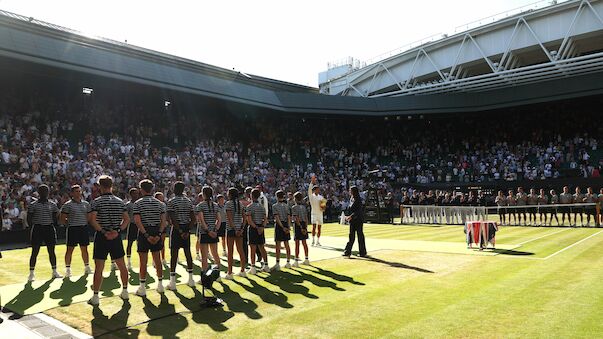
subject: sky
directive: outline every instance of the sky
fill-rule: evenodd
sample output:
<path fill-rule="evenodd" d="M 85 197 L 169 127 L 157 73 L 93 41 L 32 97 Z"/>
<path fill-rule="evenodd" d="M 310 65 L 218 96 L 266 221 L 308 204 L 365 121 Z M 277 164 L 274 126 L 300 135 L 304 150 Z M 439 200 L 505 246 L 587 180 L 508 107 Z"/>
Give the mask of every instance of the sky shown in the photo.
<path fill-rule="evenodd" d="M 108 0 L 99 1 L 87 0 L 0 0 L 1 9 L 81 31 L 86 34 L 104 37 L 206 63 L 243 72 L 314 87 L 318 87 L 318 73 L 327 69 L 327 63 L 350 57 L 365 61 L 419 40 L 444 33 L 451 35 L 460 31 L 458 27 L 469 23 L 535 3 L 536 0 L 430 0 L 419 1 L 397 0 L 345 1 L 341 0 L 303 1 L 271 0 L 168 1 Z M 540 1 L 536 6 L 546 5 L 549 1 Z M 492 22 L 492 18 L 483 21 Z"/>

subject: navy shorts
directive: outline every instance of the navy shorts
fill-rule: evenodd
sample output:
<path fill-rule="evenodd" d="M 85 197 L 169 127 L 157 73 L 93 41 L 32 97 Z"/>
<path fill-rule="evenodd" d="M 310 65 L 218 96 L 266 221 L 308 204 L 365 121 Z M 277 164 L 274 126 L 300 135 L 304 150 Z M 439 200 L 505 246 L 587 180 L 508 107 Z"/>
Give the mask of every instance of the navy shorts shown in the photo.
<path fill-rule="evenodd" d="M 56 228 L 52 225 L 34 225 L 31 230 L 30 237 L 31 242 L 32 246 L 41 246 L 44 244 L 47 246 L 52 246 L 56 245 Z"/>
<path fill-rule="evenodd" d="M 257 229 L 249 226 L 248 231 L 248 244 L 251 245 L 261 245 L 265 244 L 265 231 L 261 234 L 259 234 Z"/>
<path fill-rule="evenodd" d="M 138 229 L 136 224 L 134 223 L 130 223 L 127 229 L 127 240 L 132 242 L 136 240 L 137 240 L 138 234 Z"/>
<path fill-rule="evenodd" d="M 275 225 L 275 231 L 274 240 L 277 241 L 289 241 L 291 238 L 290 233 L 286 233 L 279 225 Z"/>
<path fill-rule="evenodd" d="M 200 243 L 205 244 L 207 244 L 218 243 L 219 239 L 219 237 L 213 238 L 206 233 L 202 233 L 199 237 Z"/>
<path fill-rule="evenodd" d="M 99 232 L 96 232 L 94 238 L 93 259 L 98 260 L 106 260 L 108 255 L 110 255 L 113 261 L 125 257 L 125 252 L 123 246 L 122 240 L 119 236 L 112 240 L 107 240 L 103 234 Z"/>
<path fill-rule="evenodd" d="M 237 235 L 237 233 L 235 229 L 228 229 L 226 233 L 226 236 L 229 238 L 243 238 L 245 234 L 245 232 L 242 228 L 240 234 L 241 235 Z"/>
<path fill-rule="evenodd" d="M 299 240 L 306 240 L 308 239 L 308 235 L 307 226 L 306 222 L 301 222 L 300 225 L 295 224 L 295 229 L 294 240 L 298 241 Z"/>
<path fill-rule="evenodd" d="M 226 236 L 226 222 L 222 222 L 220 227 L 217 233 L 218 233 L 218 237 L 222 237 Z"/>
<path fill-rule="evenodd" d="M 190 248 L 190 243 L 191 245 L 190 238 L 191 236 L 188 228 L 188 224 L 183 224 L 185 225 L 180 225 L 179 229 L 183 231 L 184 233 L 188 233 L 190 235 L 185 239 L 182 238 L 182 233 L 178 232 L 173 226 L 169 237 L 169 241 L 170 247 L 171 249 Z"/>
<path fill-rule="evenodd" d="M 68 247 L 83 246 L 88 246 L 90 244 L 88 230 L 87 226 L 71 226 L 67 228 L 66 237 L 66 244 Z"/>
<path fill-rule="evenodd" d="M 148 241 L 144 235 L 139 234 L 137 240 L 137 252 L 139 253 L 156 252 L 160 251 L 163 247 L 163 243 L 160 239 L 156 244 L 152 244 Z M 159 233 L 159 227 L 146 227 L 146 231 L 149 236 L 157 236 Z"/>

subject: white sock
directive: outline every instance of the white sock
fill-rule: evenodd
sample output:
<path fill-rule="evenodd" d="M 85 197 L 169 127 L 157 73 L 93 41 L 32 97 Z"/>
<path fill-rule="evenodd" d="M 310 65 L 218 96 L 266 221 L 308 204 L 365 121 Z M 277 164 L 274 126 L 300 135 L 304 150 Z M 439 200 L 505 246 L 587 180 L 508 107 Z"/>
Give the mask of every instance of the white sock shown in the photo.
<path fill-rule="evenodd" d="M 176 273 L 170 275 L 170 283 L 174 283 L 175 285 L 176 281 L 176 278 L 175 274 Z"/>

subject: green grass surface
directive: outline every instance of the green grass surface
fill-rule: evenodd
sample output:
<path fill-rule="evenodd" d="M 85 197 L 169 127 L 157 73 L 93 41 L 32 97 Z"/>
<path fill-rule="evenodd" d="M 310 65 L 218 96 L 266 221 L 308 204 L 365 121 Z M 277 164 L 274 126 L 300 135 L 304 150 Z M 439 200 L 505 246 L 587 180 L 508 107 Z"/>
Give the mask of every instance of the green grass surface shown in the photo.
<path fill-rule="evenodd" d="M 14 298 L 4 296 L 12 288 L 22 292 L 20 306 L 49 303 L 45 313 L 87 333 L 103 337 L 178 337 L 182 338 L 227 336 L 232 337 L 324 337 L 345 338 L 390 337 L 523 338 L 528 337 L 601 337 L 603 309 L 603 235 L 596 229 L 502 227 L 497 237 L 497 246 L 505 249 L 485 253 L 466 249 L 461 226 L 412 226 L 366 225 L 365 230 L 371 259 L 342 259 L 338 251 L 346 241 L 347 226 L 325 225 L 324 249 L 310 248 L 310 257 L 315 261 L 309 266 L 216 284 L 216 292 L 225 302 L 224 308 L 200 309 L 200 289 L 179 285 L 177 293 L 168 291 L 162 296 L 153 291 L 148 291 L 148 300 L 133 296 L 127 304 L 110 293 L 118 281 L 110 275 L 106 295 L 97 309 L 76 300 L 76 293 L 89 293 L 90 277 L 75 277 L 70 280 L 47 282 L 42 278 L 50 274 L 45 254 L 39 258 L 38 281 L 23 293 L 27 272 L 28 249 L 4 252 L 0 267 L 0 291 L 3 303 L 15 304 Z M 80 260 L 76 255 L 73 268 L 76 273 L 82 270 Z M 65 249 L 60 246 L 59 258 Z"/>

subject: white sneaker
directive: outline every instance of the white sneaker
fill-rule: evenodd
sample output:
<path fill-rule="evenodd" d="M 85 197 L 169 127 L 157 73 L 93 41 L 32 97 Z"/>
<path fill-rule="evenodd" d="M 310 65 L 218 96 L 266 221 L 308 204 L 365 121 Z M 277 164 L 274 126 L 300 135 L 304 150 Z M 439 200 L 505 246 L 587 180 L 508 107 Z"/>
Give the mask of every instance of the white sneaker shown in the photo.
<path fill-rule="evenodd" d="M 29 276 L 28 277 L 28 282 L 33 282 L 35 280 L 35 276 L 33 272 L 30 272 Z"/>
<path fill-rule="evenodd" d="M 232 280 L 234 279 L 232 274 L 226 274 L 224 278 L 224 279 L 228 280 Z"/>
<path fill-rule="evenodd" d="M 318 241 L 317 240 L 316 246 L 321 246 L 320 242 Z"/>
<path fill-rule="evenodd" d="M 247 272 L 247 274 L 254 275 L 258 274 L 257 273 L 256 268 L 252 266 Z"/>
<path fill-rule="evenodd" d="M 164 293 L 165 291 L 162 281 L 159 281 L 158 285 L 156 290 L 157 290 L 158 293 Z"/>
<path fill-rule="evenodd" d="M 215 281 L 217 282 L 221 282 L 222 280 L 223 279 L 219 276 Z"/>
<path fill-rule="evenodd" d="M 101 303 L 100 302 L 98 295 L 93 295 L 93 297 L 89 299 L 87 303 L 93 306 L 97 306 Z"/>
<path fill-rule="evenodd" d="M 85 270 L 85 274 L 88 275 L 93 273 L 93 272 L 89 266 L 86 266 Z"/>
<path fill-rule="evenodd" d="M 299 267 L 299 261 L 297 260 L 295 260 L 292 266 L 293 267 Z"/>
<path fill-rule="evenodd" d="M 69 278 L 70 277 L 72 276 L 71 269 L 69 268 L 67 268 L 65 272 L 65 277 Z"/>
<path fill-rule="evenodd" d="M 171 282 L 167 285 L 167 289 L 173 291 L 175 291 L 177 289 L 175 281 L 169 281 Z"/>
<path fill-rule="evenodd" d="M 223 251 L 222 254 L 223 257 L 227 257 L 227 252 L 225 251 Z"/>
<path fill-rule="evenodd" d="M 311 245 L 314 246 L 315 246 L 315 241 L 313 240 Z"/>
<path fill-rule="evenodd" d="M 116 263 L 112 262 L 111 267 L 111 271 L 115 271 L 117 268 L 117 267 Z"/>
<path fill-rule="evenodd" d="M 126 266 L 126 267 L 128 271 L 132 270 L 132 265 L 128 263 Z"/>
<path fill-rule="evenodd" d="M 267 264 L 263 266 L 262 271 L 265 272 L 269 273 L 270 271 L 270 269 L 268 265 Z"/>
<path fill-rule="evenodd" d="M 195 285 L 195 282 L 193 278 L 191 277 L 190 277 L 187 283 L 187 286 L 192 287 L 196 286 Z"/>
<path fill-rule="evenodd" d="M 237 274 L 239 277 L 247 277 L 247 273 L 244 271 L 242 271 Z"/>
<path fill-rule="evenodd" d="M 305 259 L 303 263 L 305 265 L 310 265 L 310 261 L 307 259 Z"/>
<path fill-rule="evenodd" d="M 143 297 L 147 296 L 146 295 L 146 289 L 144 285 L 140 285 L 136 292 L 136 295 Z"/>
<path fill-rule="evenodd" d="M 275 264 L 271 269 L 273 271 L 280 271 L 281 268 L 279 263 Z"/>
<path fill-rule="evenodd" d="M 122 289 L 122 292 L 120 294 L 120 298 L 123 300 L 129 300 L 129 294 L 127 290 L 128 289 Z"/>
<path fill-rule="evenodd" d="M 287 262 L 284 267 L 288 269 L 291 268 L 291 264 L 288 262 Z"/>
<path fill-rule="evenodd" d="M 64 277 L 60 275 L 57 271 L 53 271 L 52 276 L 53 279 L 63 278 Z"/>

